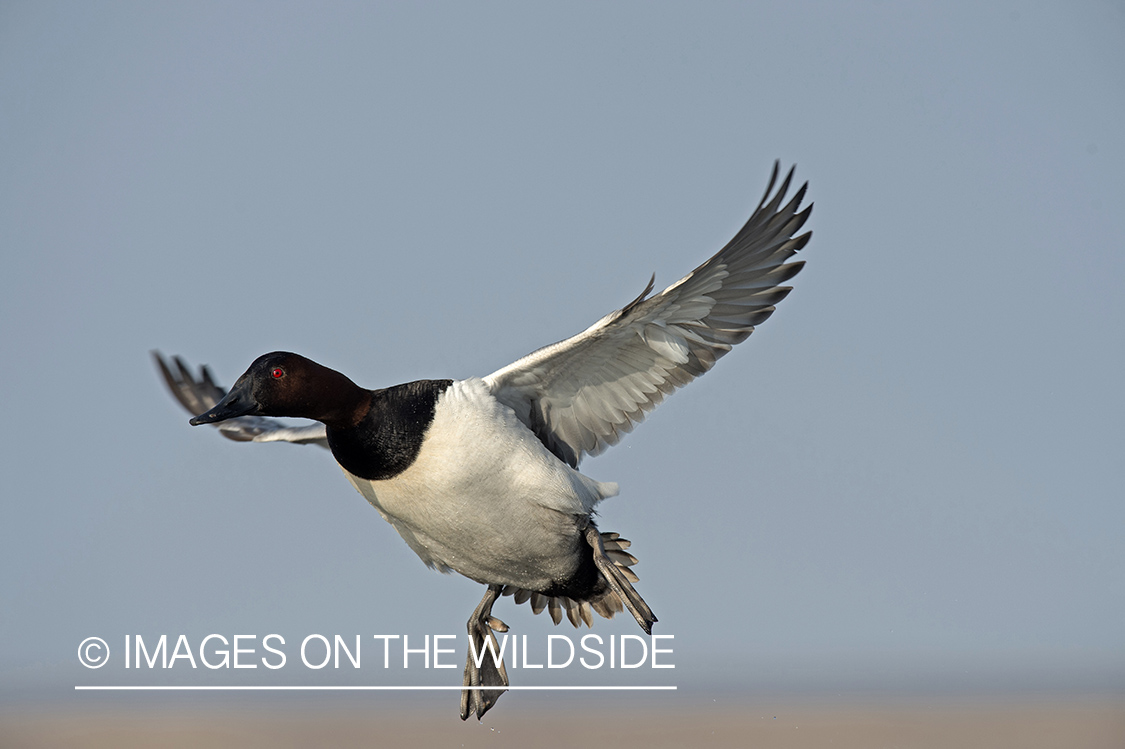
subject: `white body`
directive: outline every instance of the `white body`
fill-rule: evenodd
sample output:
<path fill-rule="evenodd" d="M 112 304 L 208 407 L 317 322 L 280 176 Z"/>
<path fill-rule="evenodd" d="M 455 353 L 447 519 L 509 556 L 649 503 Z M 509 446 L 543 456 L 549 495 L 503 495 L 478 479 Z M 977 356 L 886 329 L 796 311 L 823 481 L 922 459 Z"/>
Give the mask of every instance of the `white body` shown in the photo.
<path fill-rule="evenodd" d="M 416 460 L 404 472 L 390 479 L 371 481 L 344 471 L 352 483 L 394 528 L 426 564 L 445 571 L 454 570 L 481 583 L 501 583 L 538 591 L 568 578 L 578 564 L 579 533 L 597 502 L 618 492 L 617 484 L 596 482 L 563 463 L 518 419 L 512 409 L 498 402 L 482 379 L 474 378 L 455 382 L 438 398 L 434 417 Z"/>

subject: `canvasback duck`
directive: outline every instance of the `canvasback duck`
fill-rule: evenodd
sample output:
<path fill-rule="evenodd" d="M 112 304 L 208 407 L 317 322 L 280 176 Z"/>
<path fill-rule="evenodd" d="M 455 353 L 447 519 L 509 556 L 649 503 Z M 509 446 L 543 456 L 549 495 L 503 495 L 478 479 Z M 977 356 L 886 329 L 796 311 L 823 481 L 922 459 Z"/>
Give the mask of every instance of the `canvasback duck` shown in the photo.
<path fill-rule="evenodd" d="M 746 224 L 722 250 L 663 292 L 650 297 L 653 280 L 636 299 L 575 336 L 540 349 L 483 378 L 422 380 L 375 390 L 364 389 L 344 375 L 292 352 L 272 352 L 259 357 L 226 393 L 205 366 L 197 379 L 178 357 L 171 368 L 157 352 L 154 357 L 173 395 L 194 415 L 191 425 L 212 424 L 236 441 L 314 443 L 329 448 L 351 483 L 429 567 L 459 573 L 488 587 L 468 622 L 470 649 L 461 698 L 460 717 L 483 716 L 509 684 L 503 660 L 484 658 L 478 667 L 472 656 L 490 646 L 499 653 L 494 632 L 508 629 L 491 611 L 499 596 L 512 595 L 517 603 L 529 602 L 537 615 L 546 608 L 557 625 L 565 614 L 574 626 L 627 609 L 647 634 L 658 619 L 636 590 L 630 543 L 617 534 L 600 531 L 593 520 L 597 503 L 618 493 L 618 485 L 593 480 L 577 470 L 581 458 L 614 445 L 668 395 L 704 372 L 771 315 L 792 288 L 781 285 L 800 271 L 804 263 L 787 261 L 810 240 L 811 231 L 795 237 L 813 208 L 799 209 L 808 183 L 783 205 L 793 174 L 792 168 L 774 193 L 779 174 L 776 162 L 764 196 Z M 273 417 L 302 417 L 319 422 L 309 427 L 290 428 Z"/>

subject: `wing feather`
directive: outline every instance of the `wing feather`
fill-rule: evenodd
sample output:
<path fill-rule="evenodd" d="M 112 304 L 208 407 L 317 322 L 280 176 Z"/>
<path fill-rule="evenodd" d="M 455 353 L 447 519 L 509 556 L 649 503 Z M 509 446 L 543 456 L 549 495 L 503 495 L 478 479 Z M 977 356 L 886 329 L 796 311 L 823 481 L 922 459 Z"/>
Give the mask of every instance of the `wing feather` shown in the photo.
<path fill-rule="evenodd" d="M 484 378 L 497 399 L 512 408 L 518 416 L 556 456 L 576 468 L 583 455 L 596 455 L 616 443 L 671 393 L 709 370 L 715 362 L 768 318 L 792 289 L 783 284 L 801 271 L 804 261 L 788 262 L 810 239 L 811 231 L 794 237 L 810 216 L 812 205 L 801 210 L 807 182 L 785 203 L 794 172 L 791 168 L 775 192 L 780 164 L 775 162 L 768 186 L 758 206 L 743 227 L 721 251 L 662 292 L 650 297 L 654 278 L 637 298 L 577 335 L 538 350 Z"/>

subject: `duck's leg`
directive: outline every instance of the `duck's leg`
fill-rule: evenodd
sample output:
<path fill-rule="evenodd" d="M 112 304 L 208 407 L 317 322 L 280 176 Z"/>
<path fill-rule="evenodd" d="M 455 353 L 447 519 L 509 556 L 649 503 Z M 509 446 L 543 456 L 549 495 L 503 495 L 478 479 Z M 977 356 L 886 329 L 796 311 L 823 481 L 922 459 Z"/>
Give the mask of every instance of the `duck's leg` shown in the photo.
<path fill-rule="evenodd" d="M 470 643 L 464 676 L 463 687 L 501 687 L 494 690 L 468 689 L 462 690 L 460 712 L 462 720 L 466 720 L 469 716 L 475 714 L 478 720 L 495 704 L 509 683 L 503 659 L 494 660 L 493 653 L 499 655 L 500 651 L 493 630 L 507 631 L 507 626 L 491 615 L 492 606 L 503 590 L 502 585 L 489 585 L 486 593 L 468 621 L 467 627 Z M 481 665 L 477 667 L 474 652 L 480 660 Z M 491 643 L 492 653 L 486 643 Z"/>
<path fill-rule="evenodd" d="M 646 634 L 651 634 L 651 625 L 658 621 L 651 610 L 632 585 L 606 553 L 600 533 L 594 524 L 590 523 L 585 530 L 586 539 L 593 551 L 593 560 L 597 568 L 611 588 L 617 595 L 636 620 Z"/>

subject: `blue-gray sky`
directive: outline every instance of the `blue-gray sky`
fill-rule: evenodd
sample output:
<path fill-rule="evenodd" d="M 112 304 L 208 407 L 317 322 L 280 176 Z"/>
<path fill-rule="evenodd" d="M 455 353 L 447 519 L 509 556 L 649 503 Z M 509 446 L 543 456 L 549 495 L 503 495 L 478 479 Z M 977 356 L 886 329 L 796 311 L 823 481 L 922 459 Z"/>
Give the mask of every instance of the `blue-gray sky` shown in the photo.
<path fill-rule="evenodd" d="M 1125 407 L 1125 252 L 1125 12 L 1120 3 L 844 3 L 394 3 L 6 3 L 0 6 L 0 338 L 5 419 L 0 514 L 0 685 L 10 697 L 33 686 L 59 696 L 92 676 L 73 657 L 81 638 L 139 633 L 460 633 L 482 586 L 429 571 L 349 485 L 324 450 L 288 445 L 239 445 L 187 424 L 147 360 L 154 347 L 210 366 L 227 385 L 264 351 L 298 350 L 373 388 L 419 378 L 485 375 L 537 347 L 575 333 L 636 295 L 654 270 L 661 289 L 722 246 L 758 201 L 775 158 L 810 182 L 814 236 L 794 292 L 767 323 L 709 374 L 669 400 L 617 448 L 584 464 L 585 472 L 623 487 L 602 509 L 601 525 L 633 539 L 643 594 L 675 641 L 680 683 L 756 690 L 1034 683 L 1044 688 L 1125 683 Z M 572 633 L 506 603 L 495 612 L 524 634 Z M 597 633 L 633 633 L 633 622 L 595 623 Z"/>

